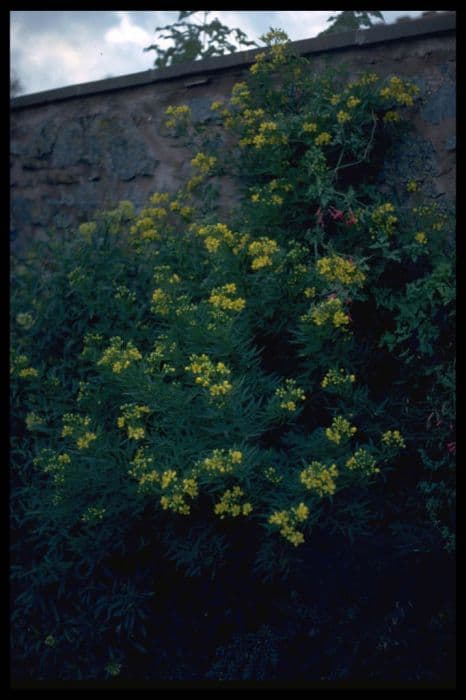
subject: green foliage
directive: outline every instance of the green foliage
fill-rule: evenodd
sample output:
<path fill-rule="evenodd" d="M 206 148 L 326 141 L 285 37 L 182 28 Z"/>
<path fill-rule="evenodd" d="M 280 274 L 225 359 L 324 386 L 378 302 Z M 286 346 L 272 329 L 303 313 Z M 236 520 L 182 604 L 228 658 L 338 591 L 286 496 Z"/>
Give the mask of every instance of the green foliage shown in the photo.
<path fill-rule="evenodd" d="M 220 22 L 217 18 L 207 21 L 211 11 L 204 11 L 200 25 L 193 21 L 195 15 L 199 15 L 201 11 L 179 11 L 178 22 L 162 27 L 155 28 L 155 32 L 161 33 L 159 38 L 172 40 L 173 45 L 165 49 L 161 48 L 158 44 L 153 44 L 143 49 L 145 51 L 155 51 L 157 56 L 154 62 L 155 67 L 161 68 L 180 63 L 217 56 L 237 51 L 239 47 L 253 47 L 258 45 L 253 41 L 248 40 L 246 34 L 238 28 L 232 29 Z"/>
<path fill-rule="evenodd" d="M 336 15 L 332 16 L 326 21 L 332 23 L 329 27 L 317 36 L 356 30 L 366 28 L 373 26 L 373 18 L 379 19 L 383 22 L 385 21 L 381 11 L 346 11 L 342 11 Z"/>
<path fill-rule="evenodd" d="M 168 558 L 189 575 L 214 578 L 241 542 L 252 567 L 266 580 L 295 571 L 319 530 L 355 540 L 381 530 L 408 533 L 412 547 L 453 547 L 454 367 L 454 276 L 450 217 L 422 200 L 415 181 L 407 182 L 407 200 L 398 202 L 380 192 L 378 170 L 417 99 L 417 88 L 401 78 L 362 74 L 349 84 L 342 75 L 316 74 L 306 60 L 293 55 L 282 32 L 274 30 L 263 38 L 269 47 L 258 55 L 247 80 L 235 86 L 228 104 L 212 104 L 213 121 L 208 127 L 192 125 L 187 106 L 169 107 L 164 127 L 193 145 L 192 177 L 177 193 L 154 193 L 139 214 L 125 201 L 58 240 L 53 236 L 32 245 L 23 259 L 13 259 L 11 309 L 12 523 L 18 535 L 13 550 L 15 592 L 14 643 L 18 660 L 38 659 L 31 673 L 59 672 L 62 677 L 115 676 L 133 647 L 144 654 L 144 620 L 151 583 L 118 580 L 115 587 L 82 588 L 91 575 L 100 581 L 107 566 L 123 559 L 127 568 L 146 553 L 162 569 Z M 237 182 L 236 204 L 225 217 L 217 206 L 223 174 Z M 82 639 L 91 639 L 79 662 L 71 662 Z M 61 598 L 79 612 L 74 615 L 60 611 Z M 43 604 L 45 594 L 55 601 L 56 614 Z"/>

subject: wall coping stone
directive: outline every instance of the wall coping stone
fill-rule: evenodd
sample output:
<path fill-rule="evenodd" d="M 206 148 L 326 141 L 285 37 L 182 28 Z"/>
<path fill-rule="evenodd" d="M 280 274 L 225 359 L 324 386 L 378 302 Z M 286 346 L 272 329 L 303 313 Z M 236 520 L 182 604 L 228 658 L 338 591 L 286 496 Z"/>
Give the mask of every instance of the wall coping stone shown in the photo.
<path fill-rule="evenodd" d="M 45 104 L 145 85 L 192 76 L 210 74 L 227 70 L 245 68 L 254 62 L 257 53 L 265 49 L 260 48 L 202 60 L 187 62 L 160 69 L 153 69 L 112 78 L 83 83 L 16 97 L 10 99 L 10 109 L 18 110 Z M 368 29 L 344 32 L 292 42 L 292 46 L 300 55 L 309 56 L 325 52 L 350 50 L 356 47 L 367 47 L 382 43 L 448 33 L 456 33 L 456 12 L 446 12 L 436 15 L 431 15 L 413 20 L 386 25 L 380 24 Z M 194 86 L 197 81 L 190 81 Z M 190 87 L 189 83 L 184 87 Z"/>

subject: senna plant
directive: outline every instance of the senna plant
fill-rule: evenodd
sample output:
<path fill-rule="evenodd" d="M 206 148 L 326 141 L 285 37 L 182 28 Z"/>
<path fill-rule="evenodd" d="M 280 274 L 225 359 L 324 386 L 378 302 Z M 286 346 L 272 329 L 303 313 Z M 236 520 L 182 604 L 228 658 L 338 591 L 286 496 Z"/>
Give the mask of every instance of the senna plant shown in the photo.
<path fill-rule="evenodd" d="M 147 542 L 159 542 L 169 556 L 191 573 L 215 569 L 228 555 L 229 538 L 240 531 L 256 549 L 256 566 L 266 576 L 285 566 L 292 554 L 312 546 L 314 530 L 337 532 L 352 539 L 387 526 L 400 533 L 422 532 L 411 546 L 453 546 L 454 370 L 454 258 L 451 216 L 423 199 L 422 184 L 413 178 L 405 183 L 406 198 L 398 202 L 380 186 L 380 171 L 389 150 L 406 128 L 420 95 L 417 86 L 403 78 L 362 72 L 349 82 L 340 73 L 316 73 L 307 59 L 293 55 L 285 34 L 272 29 L 245 80 L 235 85 L 228 101 L 213 103 L 210 129 L 192 123 L 188 105 L 171 106 L 164 117 L 165 129 L 192 146 L 191 177 L 178 192 L 155 192 L 141 211 L 124 201 L 64 237 L 35 243 L 12 263 L 11 396 L 14 527 L 28 527 L 48 558 L 41 562 L 43 581 L 65 576 L 70 561 L 91 567 L 127 545 L 127 534 L 137 530 Z M 225 174 L 236 183 L 236 199 L 227 210 L 218 208 Z"/>

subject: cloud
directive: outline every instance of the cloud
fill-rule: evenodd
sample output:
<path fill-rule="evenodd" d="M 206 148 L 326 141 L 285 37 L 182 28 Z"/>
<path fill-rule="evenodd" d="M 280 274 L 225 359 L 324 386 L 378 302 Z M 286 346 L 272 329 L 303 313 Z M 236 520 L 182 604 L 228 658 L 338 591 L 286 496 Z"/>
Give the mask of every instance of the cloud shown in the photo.
<path fill-rule="evenodd" d="M 151 34 L 141 27 L 133 24 L 131 18 L 126 11 L 120 11 L 116 13 L 120 20 L 120 23 L 118 27 L 114 27 L 106 31 L 104 37 L 105 41 L 109 44 L 132 44 L 137 46 L 143 48 L 150 43 L 152 38 Z"/>

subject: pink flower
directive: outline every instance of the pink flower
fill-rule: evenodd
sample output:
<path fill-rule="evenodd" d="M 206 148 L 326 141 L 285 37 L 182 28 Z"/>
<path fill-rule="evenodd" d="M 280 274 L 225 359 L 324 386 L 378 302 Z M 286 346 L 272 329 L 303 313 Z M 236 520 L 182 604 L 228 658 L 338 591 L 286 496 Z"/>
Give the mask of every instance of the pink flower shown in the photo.
<path fill-rule="evenodd" d="M 340 220 L 344 218 L 344 213 L 340 210 L 339 210 L 334 207 L 329 207 L 328 210 L 333 220 Z"/>
<path fill-rule="evenodd" d="M 456 454 L 456 441 L 448 443 L 447 444 L 447 451 L 452 454 Z"/>
<path fill-rule="evenodd" d="M 357 220 L 354 215 L 352 211 L 350 210 L 345 221 L 345 222 L 347 226 L 351 226 L 357 223 Z"/>

